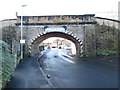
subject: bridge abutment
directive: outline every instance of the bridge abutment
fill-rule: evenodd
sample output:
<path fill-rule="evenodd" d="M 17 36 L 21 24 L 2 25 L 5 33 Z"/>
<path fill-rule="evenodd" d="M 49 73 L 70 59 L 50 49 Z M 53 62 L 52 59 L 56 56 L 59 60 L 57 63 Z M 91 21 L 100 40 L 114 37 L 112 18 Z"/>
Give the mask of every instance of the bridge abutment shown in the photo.
<path fill-rule="evenodd" d="M 40 52 L 39 49 L 39 45 L 37 44 L 33 44 L 31 47 L 31 56 L 32 56 Z"/>

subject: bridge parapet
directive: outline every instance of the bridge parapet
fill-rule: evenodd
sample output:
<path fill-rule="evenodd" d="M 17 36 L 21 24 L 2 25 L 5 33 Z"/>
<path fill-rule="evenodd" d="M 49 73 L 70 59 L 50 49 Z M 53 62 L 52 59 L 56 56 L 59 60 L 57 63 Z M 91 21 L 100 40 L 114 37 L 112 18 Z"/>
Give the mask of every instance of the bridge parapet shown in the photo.
<path fill-rule="evenodd" d="M 17 21 L 17 19 L 8 19 L 0 21 L 0 23 L 1 27 L 10 26 L 15 26 L 15 24 Z"/>
<path fill-rule="evenodd" d="M 113 28 L 119 29 L 120 23 L 120 21 L 118 20 L 111 19 L 99 17 L 95 17 L 95 19 L 99 25 L 105 25 L 111 27 L 115 27 Z"/>
<path fill-rule="evenodd" d="M 82 24 L 89 23 L 94 23 L 95 21 L 94 16 L 96 15 L 92 14 L 87 14 L 83 15 L 63 15 L 49 16 L 24 16 L 23 19 L 23 23 L 29 25 L 41 24 L 45 24 L 46 22 L 47 26 L 49 24 L 61 24 L 59 23 L 65 24 L 63 23 L 67 24 L 65 23 L 69 24 L 73 24 L 76 23 L 74 24 L 79 23 L 77 24 L 81 23 L 80 24 L 84 23 Z M 17 20 L 17 24 L 20 24 L 20 21 L 21 17 L 20 16 L 16 17 L 19 18 Z"/>

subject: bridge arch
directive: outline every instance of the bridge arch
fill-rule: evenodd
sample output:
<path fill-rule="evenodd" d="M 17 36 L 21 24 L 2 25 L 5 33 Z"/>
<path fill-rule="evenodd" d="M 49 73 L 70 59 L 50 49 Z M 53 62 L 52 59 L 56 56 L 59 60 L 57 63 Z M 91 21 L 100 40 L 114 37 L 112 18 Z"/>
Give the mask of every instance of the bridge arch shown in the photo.
<path fill-rule="evenodd" d="M 76 55 L 80 56 L 81 52 L 81 50 L 80 46 L 82 43 L 82 41 L 76 36 L 72 33 L 70 32 L 64 32 L 66 33 L 60 32 L 50 32 L 48 33 L 43 33 L 39 34 L 31 40 L 31 45 L 29 45 L 29 51 L 30 55 L 33 55 L 39 52 L 39 44 L 45 40 L 51 37 L 59 37 L 64 38 L 71 41 L 75 44 L 76 48 Z"/>

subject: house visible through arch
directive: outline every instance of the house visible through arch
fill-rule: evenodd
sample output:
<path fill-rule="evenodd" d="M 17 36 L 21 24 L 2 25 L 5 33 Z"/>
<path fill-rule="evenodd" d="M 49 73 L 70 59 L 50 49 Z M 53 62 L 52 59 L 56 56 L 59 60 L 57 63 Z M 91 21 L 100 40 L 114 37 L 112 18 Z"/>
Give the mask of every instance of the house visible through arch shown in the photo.
<path fill-rule="evenodd" d="M 79 50 L 77 49 L 80 49 L 79 51 L 81 51 L 81 50 L 80 46 L 81 42 L 80 44 L 81 41 L 80 40 L 75 38 L 76 37 L 71 36 L 71 34 L 69 34 L 61 32 L 48 32 L 48 33 L 41 35 L 40 35 L 36 38 L 32 40 L 34 41 L 32 41 L 30 46 L 31 48 L 30 52 L 33 56 L 34 54 L 39 52 L 39 44 L 45 40 L 51 37 L 59 37 L 64 38 L 68 40 L 69 40 L 75 44 L 76 48 L 76 54 L 78 55 L 81 53 L 77 51 Z"/>

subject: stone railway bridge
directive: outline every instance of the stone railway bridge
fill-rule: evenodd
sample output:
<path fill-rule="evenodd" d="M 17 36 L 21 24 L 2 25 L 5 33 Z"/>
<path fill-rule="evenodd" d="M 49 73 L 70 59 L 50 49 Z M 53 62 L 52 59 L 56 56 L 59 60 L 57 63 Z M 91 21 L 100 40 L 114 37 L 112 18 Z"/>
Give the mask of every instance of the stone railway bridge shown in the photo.
<path fill-rule="evenodd" d="M 101 49 L 108 49 L 108 47 L 104 47 L 104 45 L 107 46 L 108 40 L 112 38 L 114 38 L 110 41 L 113 42 L 116 48 L 110 49 L 114 51 L 117 50 L 118 50 L 118 45 L 117 47 L 119 41 L 118 36 L 120 30 L 119 29 L 120 21 L 104 18 L 99 17 L 95 17 L 95 15 L 93 14 L 86 14 L 82 15 L 63 15 L 45 16 L 24 16 L 23 19 L 23 37 L 26 41 L 25 46 L 25 54 L 28 55 L 34 55 L 34 54 L 39 52 L 39 44 L 45 40 L 46 39 L 52 37 L 59 37 L 67 39 L 71 41 L 75 44 L 76 48 L 76 55 L 81 56 L 93 56 L 97 55 L 97 51 Z M 10 26 L 14 26 L 16 31 L 16 34 L 18 38 L 15 40 L 19 41 L 20 39 L 20 28 L 21 22 L 20 24 L 21 18 L 20 16 L 17 16 L 17 19 L 5 20 L 1 21 L 1 22 L 3 26 L 1 27 Z M 13 51 L 13 53 L 17 53 L 14 47 Z M 106 42 L 106 44 L 102 43 L 105 42 Z M 110 34 L 114 32 L 114 34 Z M 18 51 L 20 51 L 19 48 Z M 15 47 L 14 45 L 12 46 Z"/>

